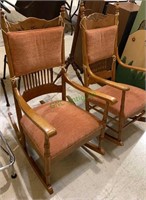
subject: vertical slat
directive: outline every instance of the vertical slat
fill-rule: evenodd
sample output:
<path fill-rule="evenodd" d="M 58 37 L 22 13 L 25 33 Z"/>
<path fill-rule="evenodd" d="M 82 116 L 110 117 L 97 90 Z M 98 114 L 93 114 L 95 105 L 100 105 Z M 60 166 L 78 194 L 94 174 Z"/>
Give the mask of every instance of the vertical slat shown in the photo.
<path fill-rule="evenodd" d="M 29 88 L 28 82 L 27 75 L 25 75 L 26 86 L 26 90 L 30 89 Z"/>
<path fill-rule="evenodd" d="M 44 73 L 43 75 L 43 70 L 41 70 L 41 76 L 42 84 L 43 86 L 45 81 L 44 80 L 44 75 L 43 77 Z"/>
<path fill-rule="evenodd" d="M 34 75 L 35 87 L 37 87 L 37 78 L 36 73 L 35 71 Z"/>
<path fill-rule="evenodd" d="M 40 81 L 39 72 L 37 72 L 37 80 L 39 87 L 41 85 Z"/>
<path fill-rule="evenodd" d="M 22 76 L 24 88 L 26 91 L 26 87 L 25 76 Z"/>
<path fill-rule="evenodd" d="M 47 69 L 47 80 L 49 84 L 49 82 L 50 78 L 49 80 L 50 76 L 49 78 L 50 71 L 51 70 Z"/>
<path fill-rule="evenodd" d="M 43 79 L 42 75 L 42 71 L 43 70 L 39 71 L 39 73 L 40 85 L 43 85 Z"/>
<path fill-rule="evenodd" d="M 32 89 L 32 88 L 47 84 L 51 83 L 50 82 L 50 79 L 52 84 L 53 82 L 53 70 L 51 69 L 43 69 L 45 70 L 40 70 L 40 71 L 25 75 L 22 76 L 23 80 L 24 88 L 26 90 Z"/>
<path fill-rule="evenodd" d="M 45 70 L 43 70 L 44 78 L 44 84 L 48 83 L 47 82 L 46 75 L 47 75 L 47 71 Z"/>
<path fill-rule="evenodd" d="M 33 87 L 35 87 L 34 74 L 32 73 L 31 75 L 32 79 L 32 83 Z"/>
<path fill-rule="evenodd" d="M 29 84 L 31 90 L 33 87 L 32 83 L 31 74 L 28 75 L 29 79 Z"/>

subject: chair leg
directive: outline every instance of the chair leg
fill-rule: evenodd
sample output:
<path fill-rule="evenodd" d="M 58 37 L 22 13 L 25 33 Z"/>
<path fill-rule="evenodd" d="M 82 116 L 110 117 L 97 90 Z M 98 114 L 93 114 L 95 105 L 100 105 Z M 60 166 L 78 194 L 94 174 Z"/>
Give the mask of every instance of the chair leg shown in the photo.
<path fill-rule="evenodd" d="M 6 70 L 7 58 L 5 54 L 4 59 L 4 64 L 3 75 L 3 79 L 6 79 Z"/>
<path fill-rule="evenodd" d="M 1 83 L 3 90 L 6 101 L 6 106 L 10 106 L 7 94 L 5 87 L 5 85 L 3 79 L 1 79 Z"/>
<path fill-rule="evenodd" d="M 45 170 L 45 177 L 44 175 L 36 165 L 35 161 L 32 158 L 29 154 L 27 150 L 26 145 L 25 138 L 21 135 L 19 131 L 16 123 L 13 117 L 12 113 L 9 112 L 8 115 L 11 122 L 11 124 L 13 127 L 16 133 L 18 140 L 20 143 L 22 149 L 31 165 L 34 169 L 36 173 L 45 187 L 49 193 L 50 194 L 54 193 L 53 192 L 53 189 L 50 183 L 50 159 L 48 158 L 48 154 L 44 156 L 46 157 L 44 163 L 45 167 L 44 172 Z M 15 174 L 12 174 L 12 178 L 15 178 Z M 13 168 L 12 169 L 13 171 Z"/>
<path fill-rule="evenodd" d="M 118 140 L 120 145 L 122 146 L 125 144 L 122 142 L 121 135 L 122 137 L 122 132 L 124 125 L 124 121 L 122 117 L 120 119 L 119 117 L 118 131 Z"/>
<path fill-rule="evenodd" d="M 51 169 L 50 171 L 51 167 L 51 163 L 50 154 L 50 146 L 49 148 L 50 144 L 48 143 L 48 139 L 46 136 L 45 140 L 44 149 L 44 169 L 45 177 L 45 181 L 47 188 L 48 191 L 51 195 L 53 192 L 53 188 L 51 186 L 51 182 L 50 177 L 51 171 L 50 173 Z"/>
<path fill-rule="evenodd" d="M 4 59 L 4 65 L 3 74 L 3 78 L 1 79 L 1 83 L 3 90 L 6 101 L 6 106 L 10 106 L 7 94 L 5 87 L 5 85 L 3 79 L 6 79 L 6 70 L 7 58 L 5 54 Z"/>
<path fill-rule="evenodd" d="M 99 141 L 98 146 L 90 142 L 88 142 L 85 144 L 83 145 L 86 147 L 87 147 L 92 150 L 102 155 L 106 154 L 105 153 L 105 150 L 103 149 L 101 143 L 102 145 L 102 140 L 104 139 L 104 135 L 105 129 L 104 127 L 101 131 L 100 135 L 97 137 L 96 137 L 98 141 Z"/>
<path fill-rule="evenodd" d="M 105 151 L 103 147 L 102 146 L 102 142 L 104 138 L 103 138 L 101 134 L 98 139 L 97 137 L 97 140 L 99 140 L 98 148 L 101 155 L 104 155 L 105 153 Z"/>
<path fill-rule="evenodd" d="M 37 165 L 36 163 L 31 156 L 31 155 L 28 154 L 27 150 L 26 150 L 21 146 L 23 151 L 25 154 L 31 166 L 34 170 L 36 174 L 39 178 L 42 183 L 49 193 L 49 194 L 53 194 L 53 189 L 51 185 L 52 184 L 48 184 L 46 178 L 40 169 Z"/>
<path fill-rule="evenodd" d="M 123 120 L 120 119 L 117 123 L 118 123 L 118 129 L 116 130 L 112 128 L 107 125 L 107 127 L 111 129 L 112 131 L 117 133 L 118 136 L 116 137 L 109 135 L 111 134 L 105 133 L 105 138 L 116 144 L 120 146 L 123 146 L 124 145 L 121 139 L 122 132 L 123 126 L 124 128 L 123 124 Z"/>

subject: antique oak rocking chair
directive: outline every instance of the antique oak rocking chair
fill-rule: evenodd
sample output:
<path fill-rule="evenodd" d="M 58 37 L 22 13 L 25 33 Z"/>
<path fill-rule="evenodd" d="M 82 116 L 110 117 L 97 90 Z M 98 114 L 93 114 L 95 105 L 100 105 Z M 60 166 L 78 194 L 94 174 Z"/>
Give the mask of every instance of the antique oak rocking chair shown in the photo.
<path fill-rule="evenodd" d="M 107 123 L 108 132 L 110 128 L 110 134 L 105 134 L 105 137 L 119 145 L 123 145 L 121 134 L 124 127 L 133 122 L 140 119 L 145 112 L 146 100 L 146 92 L 139 88 L 129 85 L 115 82 L 116 66 L 117 61 L 122 67 L 137 71 L 138 72 L 145 73 L 146 69 L 138 67 L 125 64 L 120 60 L 118 53 L 117 41 L 118 23 L 118 17 L 119 13 L 118 9 L 118 5 L 116 4 L 116 14 L 109 14 L 105 15 L 100 13 L 94 13 L 88 16 L 84 16 L 84 4 L 82 3 L 80 7 L 81 16 L 81 20 L 80 25 L 82 33 L 82 51 L 83 57 L 84 79 L 84 83 L 87 88 L 91 87 L 91 84 L 95 84 L 97 83 L 102 87 L 95 89 L 95 91 L 104 93 L 114 97 L 119 101 L 115 104 L 109 106 L 109 123 Z M 94 109 L 98 112 L 102 113 L 102 110 L 97 108 L 100 107 L 105 108 L 105 103 L 101 99 L 87 95 L 86 96 L 86 110 Z"/>
<path fill-rule="evenodd" d="M 10 73 L 10 77 L 15 103 L 18 122 L 18 128 L 11 114 L 10 115 L 11 121 L 15 129 L 18 140 L 28 159 L 34 168 L 42 182 L 50 194 L 53 193 L 50 177 L 51 177 L 51 165 L 53 161 L 60 159 L 66 156 L 74 150 L 84 145 L 86 145 L 97 152 L 104 153 L 101 147 L 101 141 L 104 136 L 104 130 L 106 126 L 106 120 L 109 104 L 115 103 L 116 99 L 97 91 L 97 92 L 79 85 L 76 83 L 68 79 L 65 69 L 64 40 L 64 20 L 65 10 L 62 6 L 60 16 L 51 20 L 45 20 L 34 18 L 29 18 L 24 21 L 12 24 L 12 23 L 7 22 L 5 16 L 2 16 L 2 27 L 4 36 L 4 40 Z M 80 91 L 89 95 L 95 96 L 104 101 L 106 105 L 103 119 L 101 120 L 96 118 L 87 112 L 76 106 L 66 101 L 66 83 L 69 84 Z M 61 93 L 61 100 L 47 102 L 37 105 L 34 109 L 29 101 L 41 95 L 48 94 L 51 93 Z M 43 173 L 39 168 L 27 151 L 27 146 L 31 146 L 36 151 L 43 163 Z M 59 67 L 61 71 L 61 80 L 54 82 L 56 75 L 52 70 L 57 67 Z M 94 138 L 99 138 L 99 144 L 90 144 L 90 141 Z M 20 90 L 17 86 L 18 80 L 20 76 L 23 83 Z"/>

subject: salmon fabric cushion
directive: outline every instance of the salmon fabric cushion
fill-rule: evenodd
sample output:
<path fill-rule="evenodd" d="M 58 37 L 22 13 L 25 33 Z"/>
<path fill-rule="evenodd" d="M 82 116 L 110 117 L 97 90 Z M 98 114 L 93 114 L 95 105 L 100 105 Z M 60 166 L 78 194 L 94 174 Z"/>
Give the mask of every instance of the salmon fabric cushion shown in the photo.
<path fill-rule="evenodd" d="M 61 51 L 62 45 L 63 31 L 63 27 L 52 27 L 50 28 L 38 29 L 22 31 L 13 32 L 9 32 L 7 33 L 10 51 L 11 57 L 13 64 L 14 72 L 16 76 L 22 75 L 46 68 L 46 67 L 59 66 L 61 65 Z"/>
<path fill-rule="evenodd" d="M 117 26 L 115 25 L 113 26 L 112 26 L 101 28 L 86 30 L 87 52 L 88 60 L 89 64 L 91 64 L 103 59 L 105 59 L 111 57 L 114 53 L 114 48 L 117 32 Z"/>
<path fill-rule="evenodd" d="M 51 125 L 55 127 L 57 131 L 57 135 L 54 136 L 50 138 L 50 153 L 52 158 L 53 158 L 62 153 L 66 149 L 79 142 L 84 138 L 85 139 L 91 136 L 92 134 L 97 132 L 97 136 L 98 134 L 98 130 L 101 129 L 102 125 L 96 120 L 98 119 L 94 117 L 85 111 L 68 102 L 62 101 L 55 101 L 57 102 L 43 104 L 36 108 L 35 107 L 35 111 L 48 121 Z M 43 156 L 44 152 L 44 134 L 25 116 L 23 116 L 21 120 L 21 124 L 25 132 L 28 136 L 35 144 L 37 149 Z"/>
<path fill-rule="evenodd" d="M 131 117 L 143 110 L 145 109 L 146 105 L 146 91 L 136 87 L 128 85 L 128 86 L 130 89 L 130 90 L 126 92 L 125 104 L 124 115 L 125 118 Z M 110 105 L 109 110 L 112 113 L 116 115 L 119 115 L 120 107 L 121 103 L 122 91 L 116 88 L 107 85 L 98 89 L 97 91 L 99 91 L 112 96 L 116 98 L 119 101 L 115 104 L 113 105 Z M 94 97 L 90 97 L 89 100 L 91 102 L 94 104 L 98 105 L 102 107 L 106 104 L 101 100 Z"/>

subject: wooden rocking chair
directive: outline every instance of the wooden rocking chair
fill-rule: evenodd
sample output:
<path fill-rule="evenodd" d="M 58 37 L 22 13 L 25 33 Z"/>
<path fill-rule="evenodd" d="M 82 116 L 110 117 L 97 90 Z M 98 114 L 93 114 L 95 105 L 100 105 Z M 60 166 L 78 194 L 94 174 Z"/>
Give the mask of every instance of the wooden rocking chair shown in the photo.
<path fill-rule="evenodd" d="M 10 117 L 18 139 L 28 159 L 34 168 L 42 182 L 50 194 L 54 192 L 51 185 L 51 165 L 54 160 L 60 159 L 66 156 L 74 150 L 85 144 L 89 147 L 97 152 L 104 153 L 101 145 L 101 141 L 104 136 L 104 131 L 106 124 L 106 119 L 108 111 L 108 105 L 116 102 L 116 99 L 108 95 L 105 95 L 100 92 L 95 92 L 76 83 L 69 80 L 65 71 L 64 40 L 64 20 L 65 10 L 62 6 L 60 16 L 51 20 L 45 20 L 34 18 L 29 18 L 22 22 L 12 24 L 7 21 L 3 15 L 2 18 L 2 27 L 4 36 L 4 40 L 10 73 L 10 77 L 12 85 L 19 128 L 16 124 L 10 113 Z M 103 120 L 97 119 L 86 111 L 66 101 L 66 84 L 69 84 L 80 91 L 87 94 L 100 98 L 107 103 L 106 104 Z M 57 93 L 61 94 L 61 100 L 52 101 L 33 107 L 28 104 L 30 100 L 45 94 L 51 93 Z M 44 168 L 42 172 L 27 151 L 27 145 L 34 149 L 42 160 Z M 55 81 L 56 75 L 52 70 L 57 67 L 59 67 L 61 71 L 61 80 Z M 24 87 L 19 90 L 17 82 L 21 76 Z M 89 141 L 94 138 L 99 138 L 99 144 L 89 144 Z"/>

